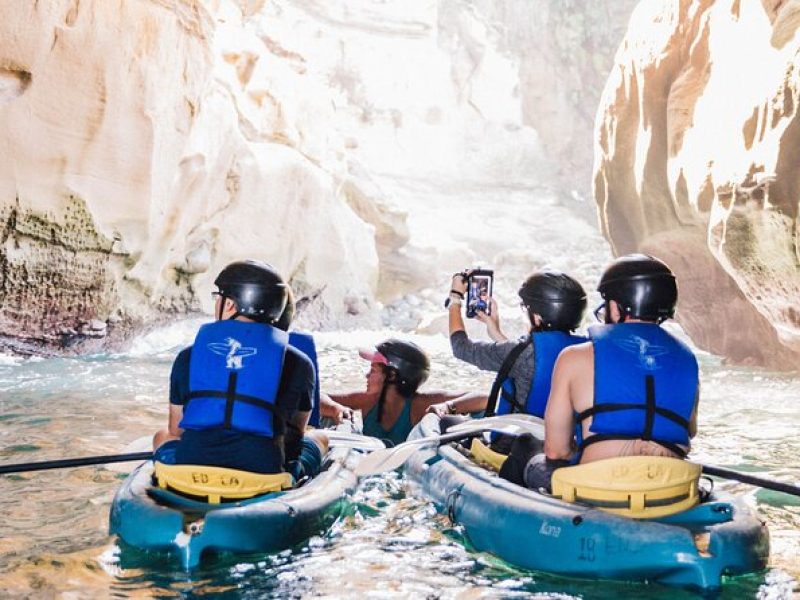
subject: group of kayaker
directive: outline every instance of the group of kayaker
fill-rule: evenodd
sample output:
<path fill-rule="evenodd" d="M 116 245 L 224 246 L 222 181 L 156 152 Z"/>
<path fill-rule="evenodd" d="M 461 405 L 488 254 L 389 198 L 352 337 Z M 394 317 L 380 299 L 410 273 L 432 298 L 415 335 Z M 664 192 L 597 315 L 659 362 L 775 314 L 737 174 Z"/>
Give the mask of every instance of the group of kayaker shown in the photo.
<path fill-rule="evenodd" d="M 678 294 L 674 275 L 660 259 L 635 253 L 615 260 L 603 273 L 598 288 L 604 302 L 594 314 L 604 325 L 591 328 L 588 337 L 576 335 L 586 307 L 586 293 L 576 279 L 557 271 L 538 271 L 523 282 L 518 294 L 530 321 L 530 333 L 517 341 L 509 341 L 500 329 L 496 302 L 491 300 L 491 312 L 477 312 L 493 342 L 473 341 L 467 336 L 461 311 L 468 280 L 462 272 L 453 277 L 447 301 L 450 336 L 454 356 L 485 370 L 498 372 L 499 399 L 478 393 L 419 392 L 419 388 L 428 378 L 431 363 L 423 350 L 411 342 L 390 338 L 360 356 L 370 362 L 365 391 L 321 396 L 321 413 L 337 422 L 349 417 L 354 409 L 363 411 L 363 433 L 398 444 L 427 413 L 446 414 L 525 412 L 545 418 L 545 441 L 527 435 L 495 439 L 494 449 L 508 455 L 499 475 L 515 483 L 536 489 L 549 487 L 551 472 L 561 466 L 619 456 L 642 455 L 685 457 L 695 431 L 699 385 L 697 362 L 689 349 L 659 325 L 673 316 Z M 243 260 L 225 267 L 216 280 L 215 322 L 202 326 L 193 345 L 178 354 L 171 372 L 169 425 L 154 436 L 155 460 L 169 464 L 210 464 L 260 473 L 275 473 L 287 468 L 297 478 L 317 473 L 328 444 L 323 432 L 304 433 L 314 401 L 315 372 L 313 362 L 292 344 L 288 331 L 295 310 L 290 288 L 269 264 Z"/>

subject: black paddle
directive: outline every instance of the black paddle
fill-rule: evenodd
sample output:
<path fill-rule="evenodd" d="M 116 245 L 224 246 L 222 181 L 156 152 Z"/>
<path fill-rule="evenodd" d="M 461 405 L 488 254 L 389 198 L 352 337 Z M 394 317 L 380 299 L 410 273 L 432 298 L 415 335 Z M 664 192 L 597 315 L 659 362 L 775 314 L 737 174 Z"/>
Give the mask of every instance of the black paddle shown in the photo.
<path fill-rule="evenodd" d="M 772 490 L 800 497 L 800 486 L 762 478 L 725 468 L 709 465 L 701 464 L 702 469 L 705 474 L 733 480 L 763 488 Z"/>
<path fill-rule="evenodd" d="M 96 465 L 130 461 L 149 460 L 153 457 L 153 452 L 138 452 L 125 454 L 93 456 L 77 458 L 0 465 L 0 474 L 8 474 L 53 469 Z M 326 432 L 331 447 L 342 446 L 368 451 L 384 447 L 383 443 L 376 439 L 361 435 L 331 430 Z M 149 445 L 149 436 L 145 438 Z"/>
<path fill-rule="evenodd" d="M 153 452 L 140 452 L 125 454 L 93 456 L 79 458 L 67 459 L 0 465 L 0 474 L 18 473 L 23 472 L 73 467 L 84 466 L 130 461 L 147 460 L 152 458 Z"/>

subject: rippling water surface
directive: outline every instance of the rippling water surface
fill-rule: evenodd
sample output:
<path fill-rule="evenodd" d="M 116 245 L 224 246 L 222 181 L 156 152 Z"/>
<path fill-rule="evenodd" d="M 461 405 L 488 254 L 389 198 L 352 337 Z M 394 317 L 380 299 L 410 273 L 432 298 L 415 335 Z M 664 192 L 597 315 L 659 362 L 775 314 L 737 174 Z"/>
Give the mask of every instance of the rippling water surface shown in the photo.
<path fill-rule="evenodd" d="M 396 473 L 362 482 L 345 517 L 328 533 L 284 554 L 224 558 L 187 574 L 170 560 L 122 547 L 106 534 L 111 497 L 131 464 L 113 468 L 87 467 L 0 476 L 0 580 L 5 596 L 77 598 L 136 597 L 231 597 L 514 598 L 519 597 L 590 598 L 693 598 L 692 592 L 654 586 L 576 581 L 517 570 L 490 556 L 468 550 L 460 533 Z M 131 353 L 82 359 L 24 360 L 5 358 L 0 363 L 0 460 L 6 463 L 124 452 L 130 444 L 165 424 L 168 372 L 176 350 L 189 341 L 198 322 L 186 322 L 140 340 Z M 693 456 L 700 461 L 751 471 L 767 477 L 800 483 L 800 438 L 800 378 L 756 370 L 725 367 L 714 357 L 701 356 L 703 379 L 700 431 Z M 727 583 L 721 593 L 722 598 L 789 598 L 800 589 L 800 499 L 755 489 L 739 483 L 717 483 L 749 497 L 769 523 L 772 539 L 771 567 L 767 573 Z M 355 348 L 376 343 L 391 331 L 363 331 L 319 336 L 324 389 L 340 390 L 362 385 L 366 365 L 356 357 Z M 433 355 L 435 366 L 431 381 L 441 388 L 488 388 L 490 377 L 452 359 L 444 335 L 416 336 Z"/>

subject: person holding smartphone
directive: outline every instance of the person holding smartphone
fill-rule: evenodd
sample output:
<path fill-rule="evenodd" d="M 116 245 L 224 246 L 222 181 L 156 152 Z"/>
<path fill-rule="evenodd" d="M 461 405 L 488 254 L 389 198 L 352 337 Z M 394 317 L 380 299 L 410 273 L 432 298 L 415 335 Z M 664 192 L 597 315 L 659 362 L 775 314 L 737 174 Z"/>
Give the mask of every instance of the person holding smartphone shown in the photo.
<path fill-rule="evenodd" d="M 581 323 L 586 306 L 586 294 L 580 283 L 565 273 L 551 270 L 541 270 L 533 273 L 523 282 L 518 291 L 522 306 L 529 318 L 530 332 L 519 340 L 511 341 L 501 332 L 497 303 L 490 299 L 490 313 L 476 311 L 476 318 L 485 324 L 492 342 L 474 341 L 467 336 L 461 312 L 464 295 L 468 289 L 471 271 L 454 274 L 446 303 L 449 313 L 449 329 L 451 345 L 454 356 L 481 369 L 499 373 L 492 390 L 501 390 L 495 405 L 488 406 L 488 413 L 504 414 L 520 412 L 543 417 L 549 394 L 553 367 L 561 350 L 572 345 L 586 342 L 586 338 L 573 333 Z M 517 483 L 521 482 L 521 469 L 514 469 L 514 461 L 507 459 L 501 475 Z M 511 439 L 503 435 L 492 444 L 495 450 L 508 454 L 511 449 Z M 540 450 L 540 448 L 523 448 L 519 453 L 526 455 Z M 541 441 L 526 439 L 528 443 L 541 445 Z M 457 404 L 453 407 L 455 412 L 462 412 Z M 490 393 L 489 404 L 496 402 Z"/>

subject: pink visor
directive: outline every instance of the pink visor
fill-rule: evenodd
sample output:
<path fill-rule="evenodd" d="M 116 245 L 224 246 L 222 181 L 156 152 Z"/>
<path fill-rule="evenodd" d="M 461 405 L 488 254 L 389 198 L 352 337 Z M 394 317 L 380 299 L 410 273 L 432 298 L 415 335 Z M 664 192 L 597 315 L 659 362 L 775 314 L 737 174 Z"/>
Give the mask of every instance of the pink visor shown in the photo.
<path fill-rule="evenodd" d="M 376 350 L 363 349 L 359 349 L 358 353 L 360 357 L 371 362 L 385 365 L 389 365 L 388 359 L 382 354 Z"/>

